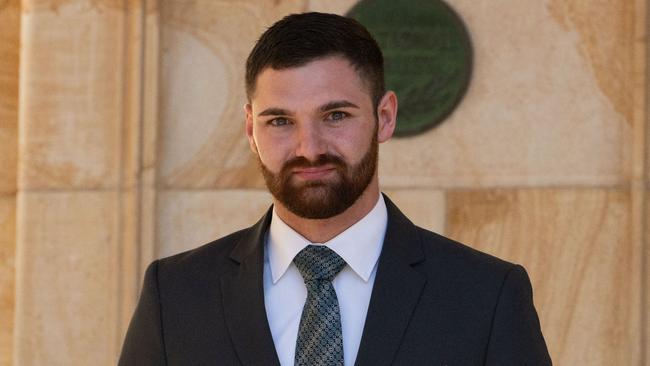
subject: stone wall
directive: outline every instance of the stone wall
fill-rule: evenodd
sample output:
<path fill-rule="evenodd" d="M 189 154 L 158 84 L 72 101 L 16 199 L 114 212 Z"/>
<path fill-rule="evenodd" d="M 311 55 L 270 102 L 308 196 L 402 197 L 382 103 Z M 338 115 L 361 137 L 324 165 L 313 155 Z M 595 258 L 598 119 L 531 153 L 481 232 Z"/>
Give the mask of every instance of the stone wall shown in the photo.
<path fill-rule="evenodd" d="M 287 13 L 311 10 L 345 13 L 356 1 L 219 1 L 11 0 L 0 3 L 0 330 L 0 365 L 63 365 L 114 364 L 135 302 L 144 268 L 153 259 L 188 249 L 255 222 L 270 202 L 243 133 L 243 61 L 258 36 L 268 26 Z M 383 190 L 417 223 L 495 255 L 525 265 L 535 288 L 535 301 L 552 357 L 556 365 L 650 365 L 648 278 L 647 154 L 647 0 L 606 0 L 483 1 L 448 0 L 466 22 L 475 46 L 475 69 L 469 91 L 457 110 L 441 126 L 415 137 L 395 139 L 380 147 L 380 173 Z"/>
<path fill-rule="evenodd" d="M 20 7 L 19 0 L 9 0 L 0 5 L 0 365 L 10 365 L 13 354 L 13 335 L 15 288 L 16 210 L 17 173 L 18 111 L 18 85 L 20 26 Z"/>

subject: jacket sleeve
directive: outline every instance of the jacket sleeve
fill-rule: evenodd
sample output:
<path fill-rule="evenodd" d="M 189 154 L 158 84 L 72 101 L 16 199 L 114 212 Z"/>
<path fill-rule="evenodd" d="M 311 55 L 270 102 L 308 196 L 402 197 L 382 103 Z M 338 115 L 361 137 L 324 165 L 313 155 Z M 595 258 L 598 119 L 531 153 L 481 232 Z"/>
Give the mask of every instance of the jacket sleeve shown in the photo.
<path fill-rule="evenodd" d="M 528 275 L 522 266 L 516 265 L 509 272 L 504 280 L 496 307 L 487 351 L 485 364 L 489 366 L 521 365 L 534 366 L 551 366 L 552 362 L 544 339 L 541 330 L 539 319 L 533 303 L 532 287 Z"/>
<path fill-rule="evenodd" d="M 155 261 L 147 268 L 139 301 L 129 326 L 124 342 L 118 364 L 120 366 L 151 366 L 166 365 L 164 338 L 162 332 L 162 325 L 158 287 L 158 262 Z"/>

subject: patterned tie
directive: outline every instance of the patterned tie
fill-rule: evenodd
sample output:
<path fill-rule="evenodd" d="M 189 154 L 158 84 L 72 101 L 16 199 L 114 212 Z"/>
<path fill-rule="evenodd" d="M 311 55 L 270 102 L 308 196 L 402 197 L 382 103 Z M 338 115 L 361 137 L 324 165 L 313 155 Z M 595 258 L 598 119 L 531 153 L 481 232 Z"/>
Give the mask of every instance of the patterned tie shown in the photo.
<path fill-rule="evenodd" d="M 309 245 L 296 255 L 293 261 L 303 277 L 308 292 L 301 318 L 296 345 L 295 358 L 295 366 L 340 366 L 344 365 L 342 335 L 339 306 L 335 290 L 331 281 L 345 266 L 346 262 L 332 250 L 325 246 Z"/>

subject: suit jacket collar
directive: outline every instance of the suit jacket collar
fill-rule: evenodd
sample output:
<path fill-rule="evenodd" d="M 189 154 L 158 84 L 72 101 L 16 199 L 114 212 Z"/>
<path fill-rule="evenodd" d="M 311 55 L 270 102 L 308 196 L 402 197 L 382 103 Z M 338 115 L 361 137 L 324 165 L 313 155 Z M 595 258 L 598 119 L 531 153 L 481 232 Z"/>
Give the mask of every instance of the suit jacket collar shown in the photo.
<path fill-rule="evenodd" d="M 412 315 L 417 305 L 426 282 L 426 278 L 412 267 L 425 260 L 420 237 L 415 225 L 384 195 L 388 211 L 388 224 L 371 297 L 359 351 L 355 365 L 388 365 L 392 364 Z"/>
<path fill-rule="evenodd" d="M 426 281 L 412 266 L 424 260 L 420 239 L 414 224 L 384 195 L 388 212 L 388 224 L 364 328 L 356 365 L 389 365 L 393 360 Z M 264 241 L 271 219 L 271 208 L 263 218 L 245 232 L 241 239 L 231 252 L 230 258 L 239 265 L 235 271 L 222 277 L 221 284 L 226 323 L 235 349 L 243 365 L 279 365 L 278 359 L 266 315 L 263 290 Z"/>
<path fill-rule="evenodd" d="M 256 224 L 245 232 L 242 238 L 231 253 L 230 258 L 239 265 L 236 270 L 229 274 L 222 276 L 221 284 L 224 314 L 228 330 L 234 347 L 240 361 L 244 365 L 280 365 L 276 352 L 268 322 L 264 302 L 263 286 L 264 246 L 265 234 L 270 223 L 271 213 L 270 208 L 264 217 Z"/>

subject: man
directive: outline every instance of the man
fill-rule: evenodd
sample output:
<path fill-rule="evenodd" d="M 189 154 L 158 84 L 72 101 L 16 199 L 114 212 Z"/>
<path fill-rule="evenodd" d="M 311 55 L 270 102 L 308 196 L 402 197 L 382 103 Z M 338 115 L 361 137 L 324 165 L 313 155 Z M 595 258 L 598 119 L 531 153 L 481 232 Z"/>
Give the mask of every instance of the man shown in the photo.
<path fill-rule="evenodd" d="M 248 103 L 245 107 L 247 136 L 275 204 L 256 225 L 187 252 L 154 262 L 147 270 L 140 301 L 133 317 L 120 358 L 120 365 L 537 365 L 551 365 L 533 302 L 529 279 L 521 266 L 507 263 L 415 226 L 379 191 L 377 171 L 378 144 L 391 138 L 396 122 L 397 96 L 384 88 L 382 55 L 374 40 L 358 22 L 332 14 L 308 13 L 288 16 L 269 28 L 256 44 L 247 61 L 246 80 Z"/>

